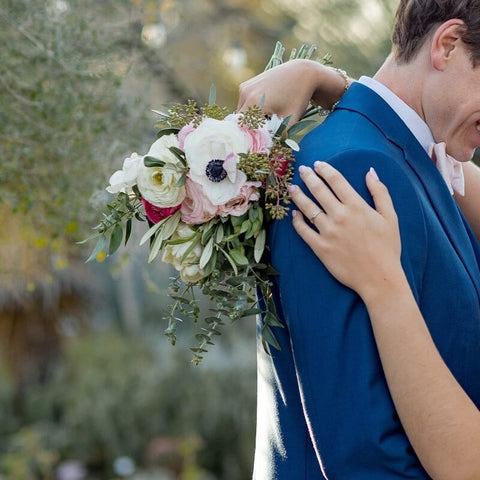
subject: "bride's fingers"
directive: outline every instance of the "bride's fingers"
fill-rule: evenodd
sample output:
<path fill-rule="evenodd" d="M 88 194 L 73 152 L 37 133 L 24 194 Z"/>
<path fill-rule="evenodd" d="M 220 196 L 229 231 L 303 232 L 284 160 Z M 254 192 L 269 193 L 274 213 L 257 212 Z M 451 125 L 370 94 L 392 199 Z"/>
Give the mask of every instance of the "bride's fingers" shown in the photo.
<path fill-rule="evenodd" d="M 292 222 L 294 227 L 296 231 L 300 236 L 318 256 L 321 248 L 322 239 L 320 235 L 306 223 L 303 217 L 299 211 L 294 210 L 292 213 L 293 218 Z"/>
<path fill-rule="evenodd" d="M 289 192 L 292 200 L 298 208 L 310 222 L 315 224 L 315 226 L 320 227 L 323 218 L 325 214 L 321 206 L 316 203 L 309 198 L 302 190 L 302 189 L 295 185 L 291 185 L 289 188 Z"/>
<path fill-rule="evenodd" d="M 374 202 L 375 208 L 380 214 L 388 220 L 397 222 L 398 220 L 391 197 L 386 186 L 380 181 L 377 174 L 372 167 L 366 175 L 366 183 Z"/>
<path fill-rule="evenodd" d="M 341 173 L 328 163 L 317 161 L 314 165 L 315 171 L 317 175 L 324 179 L 335 195 L 343 204 L 349 204 L 357 202 L 364 203 L 363 199 L 349 183 Z"/>
<path fill-rule="evenodd" d="M 338 209 L 339 201 L 325 183 L 311 168 L 304 166 L 300 166 L 299 171 L 301 177 L 308 189 L 314 197 L 321 205 L 324 211 L 328 214 L 332 212 L 336 207 Z"/>

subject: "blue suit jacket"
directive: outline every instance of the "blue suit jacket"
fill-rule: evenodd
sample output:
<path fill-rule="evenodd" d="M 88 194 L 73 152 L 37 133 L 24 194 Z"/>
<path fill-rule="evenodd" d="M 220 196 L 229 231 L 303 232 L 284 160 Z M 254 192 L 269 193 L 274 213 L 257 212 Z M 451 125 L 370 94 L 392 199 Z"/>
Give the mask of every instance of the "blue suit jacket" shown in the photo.
<path fill-rule="evenodd" d="M 271 357 L 258 348 L 258 419 L 254 479 L 311 480 L 324 478 L 346 480 L 429 479 L 415 455 L 398 418 L 386 384 L 366 309 L 360 298 L 333 278 L 292 228 L 291 218 L 273 223 L 269 240 L 273 265 L 281 275 L 274 278 L 276 303 L 284 328 L 275 328 L 275 334 L 282 347 L 281 352 L 271 348 Z M 329 119 L 302 140 L 296 164 L 312 166 L 315 160 L 326 160 L 339 169 L 361 195 L 371 204 L 371 199 L 365 185 L 365 173 L 373 166 L 392 196 L 399 219 L 402 241 L 402 263 L 412 289 L 438 349 L 446 363 L 469 396 L 480 407 L 480 257 L 477 242 L 434 165 L 410 131 L 389 106 L 375 93 L 361 84 L 353 84 Z M 293 181 L 303 187 L 297 172 Z"/>

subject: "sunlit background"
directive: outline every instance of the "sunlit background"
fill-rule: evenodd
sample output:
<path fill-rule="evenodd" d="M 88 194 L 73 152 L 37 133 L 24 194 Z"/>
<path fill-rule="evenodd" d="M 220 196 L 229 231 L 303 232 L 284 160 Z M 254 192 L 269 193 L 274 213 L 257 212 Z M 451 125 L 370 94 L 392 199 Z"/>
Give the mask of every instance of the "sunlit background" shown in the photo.
<path fill-rule="evenodd" d="M 227 328 L 198 368 L 190 364 L 193 332 L 186 321 L 179 344 L 173 348 L 162 334 L 166 325 L 162 319 L 170 270 L 158 264 L 146 266 L 147 249 L 138 248 L 138 239 L 104 262 L 84 265 L 91 245 L 83 248 L 76 243 L 90 234 L 109 195 L 104 190 L 112 171 L 133 151 L 144 154 L 155 133 L 153 109 L 163 109 L 166 103 L 193 98 L 205 102 L 212 83 L 216 85 L 218 102 L 234 110 L 239 83 L 263 70 L 278 39 L 289 49 L 305 43 L 318 45 L 320 56 L 331 52 L 334 63 L 355 76 L 373 73 L 387 54 L 395 0 L 86 0 L 0 0 L 0 215 L 0 480 L 58 479 L 244 480 L 251 476 L 255 427 L 255 344 L 253 319 L 242 320 Z"/>

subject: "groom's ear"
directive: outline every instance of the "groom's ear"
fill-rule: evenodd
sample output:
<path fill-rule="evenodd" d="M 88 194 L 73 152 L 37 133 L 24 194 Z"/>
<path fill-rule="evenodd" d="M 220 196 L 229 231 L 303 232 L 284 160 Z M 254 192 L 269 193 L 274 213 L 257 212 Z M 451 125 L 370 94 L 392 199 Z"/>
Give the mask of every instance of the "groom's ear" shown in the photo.
<path fill-rule="evenodd" d="M 432 67 L 438 71 L 443 71 L 451 61 L 457 51 L 459 50 L 462 43 L 462 34 L 465 29 L 465 25 L 463 21 L 459 19 L 452 19 L 440 25 L 433 33 L 430 51 Z"/>

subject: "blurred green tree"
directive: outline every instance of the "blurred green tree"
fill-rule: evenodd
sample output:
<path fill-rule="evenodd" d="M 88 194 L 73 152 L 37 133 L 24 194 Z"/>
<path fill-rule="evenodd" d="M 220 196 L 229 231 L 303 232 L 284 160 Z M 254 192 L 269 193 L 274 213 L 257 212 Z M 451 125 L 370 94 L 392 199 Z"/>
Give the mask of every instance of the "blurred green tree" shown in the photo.
<path fill-rule="evenodd" d="M 1 201 L 11 213 L 23 215 L 22 221 L 29 223 L 33 234 L 47 242 L 56 237 L 72 234 L 87 220 L 93 219 L 88 214 L 88 202 L 93 190 L 103 183 L 112 159 L 126 151 L 134 138 L 139 144 L 148 127 L 145 104 L 138 92 L 125 91 L 123 83 L 135 57 L 127 37 L 135 38 L 135 18 L 128 2 L 10 0 L 2 0 L 0 11 L 0 38 L 3 48 L 0 82 L 0 111 L 2 168 L 0 175 L 2 190 Z"/>

